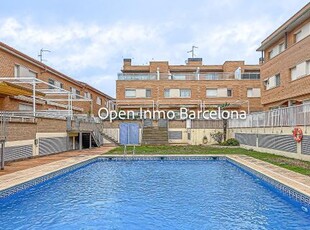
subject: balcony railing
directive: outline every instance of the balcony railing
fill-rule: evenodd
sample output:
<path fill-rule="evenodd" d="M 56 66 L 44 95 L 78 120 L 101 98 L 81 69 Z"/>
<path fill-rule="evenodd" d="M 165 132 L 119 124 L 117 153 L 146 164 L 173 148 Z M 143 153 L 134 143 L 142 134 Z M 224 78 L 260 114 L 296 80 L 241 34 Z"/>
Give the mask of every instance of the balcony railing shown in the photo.
<path fill-rule="evenodd" d="M 141 73 L 143 74 L 137 73 L 129 73 L 123 74 L 125 73 L 119 73 L 118 76 L 118 80 L 157 80 L 157 74 L 155 73 L 156 74 L 148 73 Z"/>
<path fill-rule="evenodd" d="M 254 73 L 242 73 L 238 75 L 233 72 L 210 72 L 208 73 L 179 73 L 175 74 L 161 73 L 119 73 L 118 76 L 118 80 L 259 80 L 260 78 L 260 73 L 252 72 Z"/>
<path fill-rule="evenodd" d="M 229 120 L 229 128 L 244 128 L 275 127 L 283 127 L 306 126 L 310 126 L 310 104 L 304 104 L 302 105 L 294 106 L 261 112 L 249 114 L 246 119 L 242 120 L 234 119 Z"/>

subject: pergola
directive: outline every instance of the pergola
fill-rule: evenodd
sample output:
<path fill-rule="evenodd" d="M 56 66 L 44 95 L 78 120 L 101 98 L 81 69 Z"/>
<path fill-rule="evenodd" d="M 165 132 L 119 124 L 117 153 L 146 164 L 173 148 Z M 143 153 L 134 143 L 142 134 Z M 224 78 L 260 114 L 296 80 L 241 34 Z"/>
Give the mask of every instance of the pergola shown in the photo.
<path fill-rule="evenodd" d="M 92 107 L 92 99 L 80 95 L 74 94 L 69 91 L 34 77 L 2 77 L 0 80 L 0 95 L 8 96 L 23 97 L 27 98 L 28 100 L 32 101 L 32 109 L 31 113 L 34 117 L 40 114 L 53 115 L 53 113 L 65 116 L 73 117 L 73 102 L 80 101 L 86 102 L 90 102 Z M 36 104 L 40 102 L 45 102 L 49 104 L 59 105 L 61 107 L 66 108 L 63 110 L 36 110 Z"/>

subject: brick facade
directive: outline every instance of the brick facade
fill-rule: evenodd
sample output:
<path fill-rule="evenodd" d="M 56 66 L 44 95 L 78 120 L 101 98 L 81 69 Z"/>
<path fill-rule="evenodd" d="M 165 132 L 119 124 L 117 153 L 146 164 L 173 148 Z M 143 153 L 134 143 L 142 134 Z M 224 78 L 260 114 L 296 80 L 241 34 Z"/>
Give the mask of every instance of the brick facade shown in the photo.
<path fill-rule="evenodd" d="M 35 73 L 38 79 L 48 82 L 49 78 L 62 83 L 64 90 L 70 91 L 72 87 L 80 91 L 81 96 L 84 96 L 85 92 L 89 92 L 92 97 L 92 102 L 87 101 L 83 101 L 73 102 L 73 108 L 74 112 L 88 114 L 92 113 L 96 115 L 100 107 L 105 106 L 108 101 L 114 99 L 109 96 L 96 89 L 85 83 L 76 80 L 63 74 L 28 56 L 10 47 L 5 44 L 0 42 L 0 77 L 14 77 L 14 69 L 15 65 L 19 65 L 25 67 Z M 0 99 L 0 110 L 18 110 L 20 102 L 21 103 L 32 105 L 32 104 L 26 101 L 18 100 L 12 97 L 6 97 L 2 96 Z M 65 109 L 61 106 L 49 105 L 45 103 L 43 105 L 37 104 L 36 108 L 39 110 L 42 109 Z M 96 102 L 98 96 L 102 101 L 102 105 L 98 105 Z M 58 102 L 61 104 L 67 104 L 62 102 Z"/>
<path fill-rule="evenodd" d="M 310 100 L 310 75 L 305 72 L 305 74 L 297 79 L 292 79 L 292 69 L 299 64 L 310 61 L 310 38 L 309 34 L 298 42 L 296 42 L 296 35 L 304 26 L 309 25 L 309 31 L 310 29 L 310 16 L 309 12 L 310 8 L 310 3 L 309 3 L 262 42 L 261 46 L 258 50 L 263 52 L 264 58 L 264 62 L 261 67 L 261 87 L 262 97 L 261 102 L 266 110 L 272 108 L 285 106 L 302 104 L 305 101 Z M 266 81 L 272 76 L 278 75 L 279 73 L 280 84 L 277 86 L 270 89 L 266 89 Z M 270 53 L 274 48 L 280 46 L 278 45 L 283 44 L 284 50 L 273 57 L 270 57 Z"/>
<path fill-rule="evenodd" d="M 188 60 L 186 65 L 171 65 L 166 61 L 152 61 L 147 65 L 132 65 L 130 59 L 124 59 L 124 63 L 122 71 L 123 74 L 152 74 L 156 75 L 158 71 L 161 79 L 145 80 L 117 80 L 116 85 L 116 96 L 119 106 L 124 101 L 128 102 L 132 106 L 141 104 L 138 102 L 145 101 L 146 105 L 152 102 L 158 104 L 175 109 L 179 107 L 174 105 L 188 105 L 198 109 L 200 103 L 208 105 L 217 105 L 226 103 L 239 104 L 233 109 L 247 110 L 248 102 L 251 111 L 262 111 L 260 97 L 247 97 L 247 90 L 251 88 L 260 88 L 261 83 L 259 79 L 252 80 L 246 79 L 234 79 L 234 72 L 240 67 L 242 73 L 259 73 L 259 65 L 247 65 L 242 61 L 227 61 L 222 65 L 203 65 L 200 58 L 196 58 Z M 198 70 L 202 77 L 209 73 L 230 74 L 233 79 L 204 80 L 201 76 L 201 79 L 181 80 L 174 80 L 168 79 L 168 74 L 186 74 L 190 79 L 194 77 Z M 175 89 L 191 89 L 191 94 L 189 98 L 168 98 L 164 97 L 164 93 L 165 89 Z M 125 89 L 151 89 L 151 96 L 147 98 L 127 98 L 125 95 Z M 225 97 L 208 98 L 206 95 L 207 88 L 226 88 L 232 90 L 232 95 Z"/>

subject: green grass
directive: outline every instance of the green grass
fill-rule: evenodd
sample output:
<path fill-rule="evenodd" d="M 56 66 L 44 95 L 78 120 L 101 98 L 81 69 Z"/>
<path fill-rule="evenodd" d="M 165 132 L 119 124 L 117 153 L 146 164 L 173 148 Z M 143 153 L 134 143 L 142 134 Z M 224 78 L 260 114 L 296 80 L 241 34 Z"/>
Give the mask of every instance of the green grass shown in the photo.
<path fill-rule="evenodd" d="M 290 170 L 296 172 L 306 175 L 310 176 L 310 162 L 306 161 L 303 161 L 285 157 L 272 154 L 258 152 L 256 151 L 248 150 L 241 148 L 218 148 L 210 146 L 193 146 L 190 145 L 186 146 L 140 146 L 136 147 L 135 154 L 139 155 L 140 154 L 175 154 L 210 154 L 214 155 L 219 154 L 241 154 L 250 156 Z M 108 154 L 123 154 L 123 147 L 118 147 L 108 152 Z M 128 147 L 127 151 L 132 152 L 133 147 Z"/>

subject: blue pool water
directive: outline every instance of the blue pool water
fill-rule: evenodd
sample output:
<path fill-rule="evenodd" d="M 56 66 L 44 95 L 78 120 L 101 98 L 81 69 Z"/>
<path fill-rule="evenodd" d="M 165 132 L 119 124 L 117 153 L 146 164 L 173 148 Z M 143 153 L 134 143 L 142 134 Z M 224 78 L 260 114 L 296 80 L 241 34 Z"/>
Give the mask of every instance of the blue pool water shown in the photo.
<path fill-rule="evenodd" d="M 310 229 L 310 214 L 307 208 L 267 186 L 264 182 L 226 161 L 212 160 L 214 161 L 99 161 L 88 165 L 77 170 L 20 192 L 0 200 L 0 229 L 226 229 Z"/>

